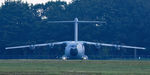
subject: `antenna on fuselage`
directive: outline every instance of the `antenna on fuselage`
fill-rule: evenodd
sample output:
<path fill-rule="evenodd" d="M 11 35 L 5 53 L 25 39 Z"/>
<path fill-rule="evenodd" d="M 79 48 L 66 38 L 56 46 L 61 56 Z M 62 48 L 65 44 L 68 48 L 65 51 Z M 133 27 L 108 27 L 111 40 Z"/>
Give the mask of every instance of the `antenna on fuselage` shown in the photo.
<path fill-rule="evenodd" d="M 74 23 L 74 28 L 75 26 L 74 33 L 74 41 L 77 42 L 78 40 L 78 23 L 104 23 L 106 22 L 98 21 L 79 21 L 78 18 L 75 18 L 74 21 L 48 21 L 48 23 Z"/>

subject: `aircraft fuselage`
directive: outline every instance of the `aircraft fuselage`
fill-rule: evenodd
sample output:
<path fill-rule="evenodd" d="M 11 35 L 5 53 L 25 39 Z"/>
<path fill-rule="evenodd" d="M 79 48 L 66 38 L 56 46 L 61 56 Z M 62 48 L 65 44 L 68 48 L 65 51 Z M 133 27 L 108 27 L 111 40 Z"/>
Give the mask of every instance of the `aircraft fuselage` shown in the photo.
<path fill-rule="evenodd" d="M 73 42 L 68 42 L 66 47 L 65 48 L 65 53 L 63 57 L 61 58 L 64 59 L 72 59 L 76 58 L 81 59 L 88 59 L 88 58 L 85 54 L 85 48 L 83 44 L 83 43 L 72 41 Z"/>

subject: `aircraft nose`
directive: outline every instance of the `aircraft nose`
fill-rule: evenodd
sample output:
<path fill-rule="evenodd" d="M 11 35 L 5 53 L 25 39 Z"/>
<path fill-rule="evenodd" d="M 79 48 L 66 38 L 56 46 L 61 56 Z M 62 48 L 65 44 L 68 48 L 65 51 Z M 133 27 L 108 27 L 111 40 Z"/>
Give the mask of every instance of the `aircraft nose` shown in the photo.
<path fill-rule="evenodd" d="M 71 49 L 70 51 L 70 55 L 73 56 L 77 56 L 78 54 L 78 50 L 76 49 Z"/>

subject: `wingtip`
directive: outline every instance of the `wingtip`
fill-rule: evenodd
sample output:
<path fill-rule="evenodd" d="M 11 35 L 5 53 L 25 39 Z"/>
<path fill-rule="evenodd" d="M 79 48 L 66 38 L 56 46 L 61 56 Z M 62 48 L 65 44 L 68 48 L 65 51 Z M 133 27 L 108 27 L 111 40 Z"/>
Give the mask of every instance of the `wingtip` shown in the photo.
<path fill-rule="evenodd" d="M 5 50 L 11 49 L 12 48 L 6 47 Z"/>
<path fill-rule="evenodd" d="M 6 51 L 8 48 L 5 48 Z"/>
<path fill-rule="evenodd" d="M 140 48 L 138 49 L 145 50 L 146 50 L 146 48 Z"/>

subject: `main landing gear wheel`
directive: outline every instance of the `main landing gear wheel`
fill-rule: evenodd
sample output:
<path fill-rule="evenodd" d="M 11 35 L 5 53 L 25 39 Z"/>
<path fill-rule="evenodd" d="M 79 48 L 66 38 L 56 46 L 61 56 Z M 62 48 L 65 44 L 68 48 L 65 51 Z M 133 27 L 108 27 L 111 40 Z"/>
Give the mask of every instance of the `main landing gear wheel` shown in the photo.
<path fill-rule="evenodd" d="M 67 57 L 63 56 L 62 59 L 63 60 L 67 60 Z"/>
<path fill-rule="evenodd" d="M 84 60 L 88 60 L 88 57 L 87 56 L 83 56 L 82 59 Z"/>

